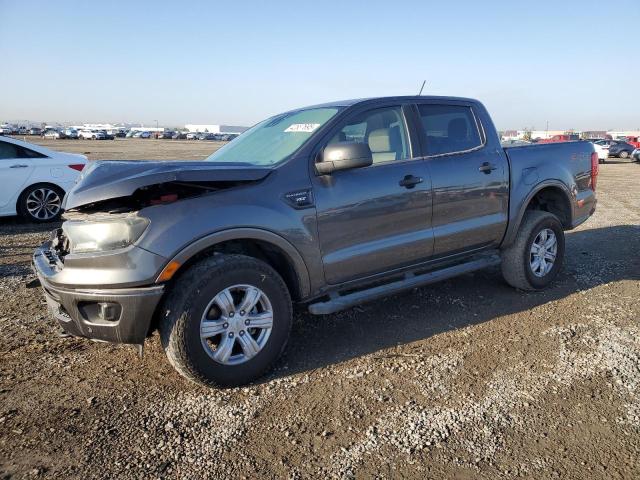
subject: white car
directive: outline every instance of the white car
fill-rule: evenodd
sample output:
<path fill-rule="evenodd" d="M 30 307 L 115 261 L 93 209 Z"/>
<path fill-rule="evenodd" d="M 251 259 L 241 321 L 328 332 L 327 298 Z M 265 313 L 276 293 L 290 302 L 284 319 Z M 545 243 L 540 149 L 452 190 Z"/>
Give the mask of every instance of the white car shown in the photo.
<path fill-rule="evenodd" d="M 599 163 L 605 163 L 606 160 L 608 156 L 608 144 L 605 148 L 605 146 L 598 143 L 593 144 L 595 152 L 598 154 Z"/>
<path fill-rule="evenodd" d="M 79 134 L 79 138 L 81 139 L 98 140 L 104 140 L 106 137 L 105 133 L 101 131 L 93 130 L 82 130 Z"/>
<path fill-rule="evenodd" d="M 83 155 L 59 152 L 8 137 L 1 137 L 0 142 L 0 195 L 0 216 L 11 216 L 17 214 L 32 222 L 44 222 L 57 219 L 61 212 L 62 201 L 65 193 L 74 186 L 87 162 L 87 157 Z"/>

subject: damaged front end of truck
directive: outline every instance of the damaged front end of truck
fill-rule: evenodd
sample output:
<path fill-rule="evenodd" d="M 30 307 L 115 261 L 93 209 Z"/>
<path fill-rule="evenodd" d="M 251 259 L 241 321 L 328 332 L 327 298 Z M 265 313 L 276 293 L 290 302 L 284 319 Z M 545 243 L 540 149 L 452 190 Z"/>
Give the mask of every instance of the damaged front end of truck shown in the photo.
<path fill-rule="evenodd" d="M 149 229 L 151 220 L 145 216 L 147 207 L 156 207 L 235 188 L 264 179 L 272 170 L 242 165 L 201 162 L 104 161 L 94 163 L 86 168 L 75 187 L 66 195 L 63 206 L 65 210 L 62 227 L 52 232 L 50 239 L 34 252 L 33 265 L 53 317 L 68 334 L 104 341 L 142 345 L 148 333 L 152 318 L 164 292 L 164 285 L 155 281 L 169 259 L 139 246 L 139 241 Z"/>

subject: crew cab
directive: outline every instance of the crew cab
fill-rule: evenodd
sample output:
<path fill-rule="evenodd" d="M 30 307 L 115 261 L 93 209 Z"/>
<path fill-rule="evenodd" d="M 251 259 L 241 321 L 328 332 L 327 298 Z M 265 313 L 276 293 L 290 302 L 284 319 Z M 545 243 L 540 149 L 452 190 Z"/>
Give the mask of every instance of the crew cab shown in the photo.
<path fill-rule="evenodd" d="M 565 251 L 564 232 L 584 223 L 595 210 L 598 159 L 590 142 L 575 142 L 502 148 L 492 120 L 481 102 L 463 98 L 418 96 L 342 101 L 289 111 L 261 122 L 201 162 L 94 161 L 65 198 L 65 222 L 33 255 L 33 264 L 53 316 L 67 333 L 99 340 L 137 345 L 141 353 L 146 336 L 157 329 L 170 363 L 186 378 L 209 385 L 227 386 L 244 384 L 258 378 L 284 350 L 291 326 L 293 302 L 306 307 L 313 314 L 329 314 L 368 301 L 498 264 L 507 283 L 521 290 L 539 290 L 551 284 L 561 268 Z"/>

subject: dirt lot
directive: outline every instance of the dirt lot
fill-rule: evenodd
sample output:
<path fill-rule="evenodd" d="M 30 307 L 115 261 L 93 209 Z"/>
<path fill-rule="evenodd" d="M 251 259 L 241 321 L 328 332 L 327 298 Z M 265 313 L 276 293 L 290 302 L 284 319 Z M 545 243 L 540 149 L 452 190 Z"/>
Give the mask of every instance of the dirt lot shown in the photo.
<path fill-rule="evenodd" d="M 113 140 L 101 140 L 97 141 L 64 139 L 64 140 L 47 139 L 36 136 L 16 136 L 15 138 L 47 147 L 56 150 L 84 154 L 91 160 L 112 160 L 119 159 L 142 160 L 202 160 L 226 143 L 221 142 L 190 140 L 178 140 L 117 138 Z"/>
<path fill-rule="evenodd" d="M 640 164 L 612 163 L 601 167 L 598 211 L 589 222 L 567 235 L 566 264 L 558 282 L 548 291 L 532 294 L 517 292 L 503 283 L 498 269 L 468 275 L 323 318 L 297 312 L 289 348 L 273 372 L 253 387 L 211 391 L 186 382 L 168 366 L 157 336 L 147 340 L 145 357 L 140 361 L 131 348 L 58 337 L 58 329 L 47 319 L 40 291 L 26 289 L 31 251 L 52 229 L 0 219 L 0 472 L 4 477 L 93 478 L 307 478 L 311 477 L 358 478 L 640 478 Z M 202 158 L 215 147 L 211 143 L 119 139 L 113 142 L 54 142 L 66 150 L 88 152 L 91 158 Z"/>

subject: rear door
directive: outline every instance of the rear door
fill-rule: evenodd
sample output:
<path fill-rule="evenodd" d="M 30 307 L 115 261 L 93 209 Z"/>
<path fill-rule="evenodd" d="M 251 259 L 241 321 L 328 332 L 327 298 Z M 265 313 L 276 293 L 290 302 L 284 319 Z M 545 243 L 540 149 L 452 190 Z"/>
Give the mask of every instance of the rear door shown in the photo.
<path fill-rule="evenodd" d="M 317 224 L 326 281 L 333 285 L 421 262 L 431 257 L 433 248 L 433 236 L 431 228 L 431 184 L 424 160 L 419 158 L 420 152 L 416 125 L 408 123 L 411 111 L 398 104 L 355 111 L 335 127 L 320 147 L 336 142 L 346 141 L 367 143 L 371 149 L 374 163 L 368 167 L 340 171 L 327 175 L 312 177 L 317 213 Z"/>
<path fill-rule="evenodd" d="M 506 229 L 508 217 L 508 163 L 503 151 L 496 147 L 489 148 L 481 122 L 472 105 L 457 101 L 434 101 L 416 105 L 423 129 L 423 150 L 433 183 L 433 207 L 434 257 L 441 257 L 496 246 L 500 243 Z"/>

